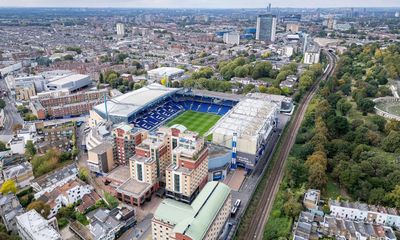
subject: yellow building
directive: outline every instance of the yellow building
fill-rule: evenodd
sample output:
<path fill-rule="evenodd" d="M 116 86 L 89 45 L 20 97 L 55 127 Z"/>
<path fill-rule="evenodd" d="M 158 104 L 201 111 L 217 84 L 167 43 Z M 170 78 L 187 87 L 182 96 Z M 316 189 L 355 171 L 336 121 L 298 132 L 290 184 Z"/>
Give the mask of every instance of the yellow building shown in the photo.
<path fill-rule="evenodd" d="M 106 173 L 112 170 L 113 169 L 115 164 L 114 160 L 114 156 L 113 145 L 110 143 L 104 142 L 93 148 L 88 151 L 88 158 L 87 163 L 90 170 L 94 172 L 102 173 Z"/>
<path fill-rule="evenodd" d="M 208 148 L 205 144 L 205 140 L 198 134 L 187 130 L 181 126 L 174 126 L 171 128 L 172 132 L 171 136 L 172 152 L 171 150 L 172 159 L 171 163 L 166 170 L 166 196 L 172 198 L 180 200 L 187 203 L 191 203 L 196 196 L 208 181 Z"/>
<path fill-rule="evenodd" d="M 16 99 L 22 101 L 29 101 L 31 97 L 36 96 L 36 91 L 35 87 L 33 83 L 22 83 L 24 84 L 19 84 L 15 86 L 15 89 Z"/>

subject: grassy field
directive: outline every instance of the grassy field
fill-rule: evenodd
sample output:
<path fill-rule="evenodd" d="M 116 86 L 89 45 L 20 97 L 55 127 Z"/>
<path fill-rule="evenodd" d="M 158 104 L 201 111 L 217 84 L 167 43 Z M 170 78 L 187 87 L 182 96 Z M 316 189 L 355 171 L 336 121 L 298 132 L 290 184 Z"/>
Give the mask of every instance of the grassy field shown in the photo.
<path fill-rule="evenodd" d="M 191 111 L 187 111 L 168 122 L 167 125 L 169 127 L 175 124 L 179 124 L 184 125 L 187 129 L 192 131 L 197 132 L 201 135 L 204 135 L 211 127 L 215 125 L 217 121 L 221 118 L 221 116 L 214 114 L 206 113 Z"/>
<path fill-rule="evenodd" d="M 380 109 L 389 113 L 394 114 L 398 116 L 400 116 L 400 105 L 397 103 L 378 103 L 377 106 Z"/>

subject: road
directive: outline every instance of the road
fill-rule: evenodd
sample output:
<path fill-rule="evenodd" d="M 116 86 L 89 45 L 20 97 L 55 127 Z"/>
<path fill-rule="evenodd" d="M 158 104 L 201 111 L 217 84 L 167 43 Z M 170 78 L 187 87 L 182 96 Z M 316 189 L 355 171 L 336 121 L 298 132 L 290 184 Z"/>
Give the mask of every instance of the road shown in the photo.
<path fill-rule="evenodd" d="M 330 63 L 328 69 L 324 75 L 315 83 L 311 89 L 299 104 L 291 123 L 288 127 L 288 132 L 282 138 L 282 143 L 281 144 L 282 148 L 279 153 L 277 160 L 274 164 L 271 173 L 268 177 L 266 186 L 263 190 L 260 200 L 257 207 L 258 211 L 253 215 L 247 231 L 246 230 L 245 236 L 239 236 L 239 239 L 263 239 L 264 229 L 269 217 L 269 214 L 271 210 L 277 193 L 284 174 L 284 168 L 286 160 L 289 155 L 291 149 L 294 144 L 297 133 L 300 127 L 308 106 L 313 97 L 318 89 L 319 82 L 325 80 L 330 76 L 331 76 L 336 65 L 336 56 L 330 52 L 324 51 L 327 55 Z"/>
<path fill-rule="evenodd" d="M 19 124 L 18 123 L 23 125 L 24 122 L 17 110 L 15 102 L 10 93 L 6 84 L 5 79 L 0 79 L 0 89 L 6 90 L 8 93 L 6 97 L 4 97 L 4 101 L 6 102 L 6 106 L 4 109 L 5 118 L 4 121 L 4 126 L 3 130 L 0 130 L 0 135 L 8 135 L 13 134 L 12 132 L 12 128 L 15 124 Z"/>

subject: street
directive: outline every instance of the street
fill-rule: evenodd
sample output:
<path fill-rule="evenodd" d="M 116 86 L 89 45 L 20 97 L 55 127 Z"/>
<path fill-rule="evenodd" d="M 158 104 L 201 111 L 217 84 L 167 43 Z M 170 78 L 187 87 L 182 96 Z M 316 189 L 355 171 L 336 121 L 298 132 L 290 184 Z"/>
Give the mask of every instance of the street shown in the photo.
<path fill-rule="evenodd" d="M 12 98 L 4 79 L 0 79 L 0 89 L 6 90 L 8 94 L 5 98 L 4 96 L 4 100 L 6 103 L 4 110 L 5 117 L 4 122 L 4 128 L 0 131 L 0 135 L 8 135 L 13 134 L 12 131 L 12 127 L 16 124 L 23 124 L 24 122 L 17 110 L 16 106 L 15 105 L 15 100 Z"/>

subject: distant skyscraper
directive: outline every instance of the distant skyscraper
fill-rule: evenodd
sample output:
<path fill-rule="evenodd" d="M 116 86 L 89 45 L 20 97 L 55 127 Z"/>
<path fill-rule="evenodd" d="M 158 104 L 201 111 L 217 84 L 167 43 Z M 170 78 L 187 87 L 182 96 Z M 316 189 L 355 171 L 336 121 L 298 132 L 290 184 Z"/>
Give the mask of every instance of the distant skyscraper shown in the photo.
<path fill-rule="evenodd" d="M 267 12 L 270 13 L 271 13 L 271 3 L 269 3 L 267 8 Z"/>
<path fill-rule="evenodd" d="M 400 12 L 398 10 L 395 14 L 396 19 L 397 18 L 400 17 Z"/>
<path fill-rule="evenodd" d="M 117 35 L 123 36 L 124 34 L 125 36 L 125 28 L 124 24 L 120 23 L 117 23 L 116 27 Z"/>
<path fill-rule="evenodd" d="M 277 18 L 275 15 L 267 14 L 263 15 L 259 15 L 257 18 L 256 39 L 257 40 L 274 42 L 276 33 Z"/>

